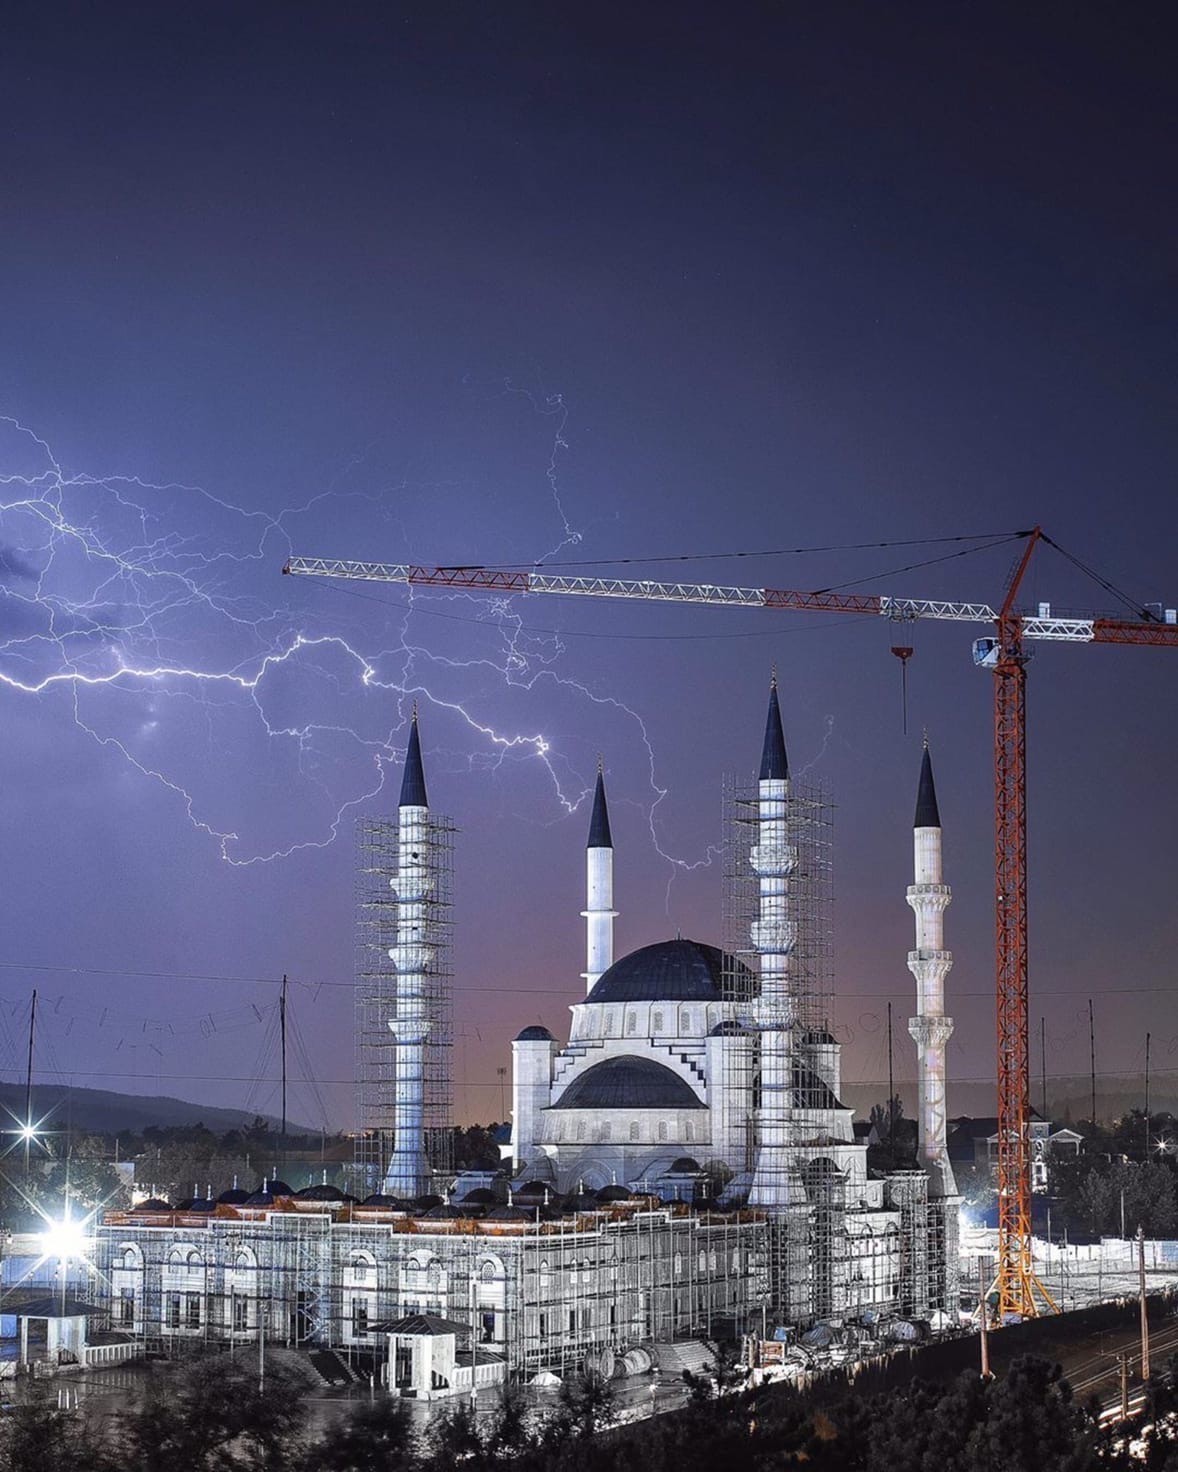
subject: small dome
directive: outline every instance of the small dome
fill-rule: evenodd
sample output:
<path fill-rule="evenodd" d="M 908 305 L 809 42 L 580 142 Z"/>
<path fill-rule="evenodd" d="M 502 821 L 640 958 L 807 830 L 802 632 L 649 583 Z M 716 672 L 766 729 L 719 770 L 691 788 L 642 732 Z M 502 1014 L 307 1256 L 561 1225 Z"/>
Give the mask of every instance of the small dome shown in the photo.
<path fill-rule="evenodd" d="M 490 1222 L 530 1222 L 534 1220 L 534 1212 L 515 1206 L 508 1206 L 504 1205 L 486 1213 L 482 1220 Z"/>
<path fill-rule="evenodd" d="M 251 1207 L 266 1207 L 275 1205 L 276 1199 L 267 1189 L 261 1189 L 248 1196 L 243 1205 Z"/>
<path fill-rule="evenodd" d="M 309 1201 L 329 1203 L 341 1203 L 344 1199 L 344 1194 L 338 1187 L 324 1183 L 310 1186 L 301 1190 L 297 1194 L 297 1199 Z"/>
<path fill-rule="evenodd" d="M 701 1168 L 695 1159 L 685 1156 L 676 1159 L 669 1169 L 668 1174 L 687 1174 L 698 1173 Z"/>
<path fill-rule="evenodd" d="M 581 1212 L 595 1210 L 599 1204 L 596 1192 L 582 1190 L 577 1193 L 566 1198 L 564 1205 L 567 1212 Z"/>
<path fill-rule="evenodd" d="M 631 1199 L 631 1192 L 625 1187 L 618 1185 L 609 1185 L 598 1192 L 598 1200 L 602 1205 Z"/>
<path fill-rule="evenodd" d="M 181 1202 L 177 1206 L 175 1210 L 185 1212 L 214 1212 L 217 1203 L 210 1199 L 194 1197 Z"/>
<path fill-rule="evenodd" d="M 685 1080 L 665 1066 L 645 1057 L 625 1055 L 595 1064 L 577 1077 L 551 1107 L 557 1109 L 701 1109 L 706 1108 Z"/>
<path fill-rule="evenodd" d="M 751 1032 L 743 1024 L 736 1020 L 730 1019 L 715 1024 L 710 1030 L 708 1036 L 716 1037 L 729 1036 L 752 1036 Z"/>
<path fill-rule="evenodd" d="M 514 1041 L 519 1042 L 544 1041 L 549 1042 L 554 1041 L 553 1036 L 547 1028 L 541 1025 L 529 1025 L 518 1034 Z"/>
<path fill-rule="evenodd" d="M 169 1212 L 174 1209 L 168 1202 L 158 1198 L 150 1198 L 133 1207 L 134 1212 Z"/>
<path fill-rule="evenodd" d="M 438 1206 L 445 1205 L 443 1199 L 440 1195 L 427 1193 L 420 1196 L 413 1201 L 413 1206 L 418 1213 L 425 1213 Z"/>
<path fill-rule="evenodd" d="M 217 1204 L 234 1206 L 245 1204 L 248 1200 L 250 1195 L 249 1191 L 234 1187 L 221 1193 L 217 1198 Z"/>
<path fill-rule="evenodd" d="M 272 1197 L 279 1197 L 294 1198 L 296 1194 L 293 1188 L 281 1179 L 274 1179 L 263 1185 L 262 1189 L 267 1190 Z"/>
<path fill-rule="evenodd" d="M 365 1208 L 403 1209 L 402 1204 L 397 1198 L 379 1193 L 375 1193 L 370 1195 L 358 1204 Z"/>
<path fill-rule="evenodd" d="M 471 1206 L 471 1207 L 492 1206 L 496 1204 L 495 1194 L 489 1189 L 481 1187 L 472 1190 L 461 1199 L 460 1205 L 464 1207 Z"/>

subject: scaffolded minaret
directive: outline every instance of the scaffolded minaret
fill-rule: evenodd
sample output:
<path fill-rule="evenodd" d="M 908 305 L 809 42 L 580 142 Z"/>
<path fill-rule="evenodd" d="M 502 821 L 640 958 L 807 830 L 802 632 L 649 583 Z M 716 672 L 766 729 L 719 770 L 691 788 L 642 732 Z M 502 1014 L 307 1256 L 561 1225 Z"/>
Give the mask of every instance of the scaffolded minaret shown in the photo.
<path fill-rule="evenodd" d="M 434 957 L 430 931 L 430 902 L 435 886 L 429 808 L 421 757 L 417 715 L 414 709 L 399 802 L 398 865 L 392 882 L 397 898 L 397 935 L 389 954 L 397 971 L 395 1015 L 388 1024 L 396 1039 L 395 1064 L 394 1145 L 383 1187 L 385 1194 L 411 1199 L 425 1192 L 429 1178 L 424 1125 L 424 1051 L 429 1030 L 427 983 Z"/>
<path fill-rule="evenodd" d="M 613 923 L 617 913 L 613 908 L 613 849 L 602 767 L 599 759 L 593 806 L 587 844 L 587 909 L 581 913 L 586 920 L 587 970 L 583 973 L 587 995 L 599 978 L 613 963 Z"/>
<path fill-rule="evenodd" d="M 751 943 L 759 958 L 759 993 L 755 1015 L 760 1042 L 760 1105 L 757 1118 L 758 1149 L 748 1203 L 769 1209 L 782 1209 L 796 1203 L 799 1186 L 795 1174 L 791 1177 L 788 1147 L 792 1100 L 792 1057 L 796 1016 L 790 981 L 790 957 L 796 942 L 795 928 L 788 911 L 788 884 L 797 862 L 797 850 L 788 841 L 786 810 L 791 786 L 775 676 L 772 680 L 758 786 L 756 841 L 749 860 L 758 882 L 758 912 L 751 928 Z"/>
<path fill-rule="evenodd" d="M 914 883 L 907 888 L 907 900 L 915 915 L 915 949 L 909 952 L 907 964 L 917 983 L 917 1015 L 909 1020 L 909 1031 L 918 1049 L 918 1135 L 921 1160 L 929 1176 L 930 1215 L 936 1238 L 930 1245 L 931 1295 L 935 1307 L 950 1308 L 956 1304 L 957 1250 L 957 1190 L 947 1150 L 946 1045 L 953 1031 L 953 1020 L 945 1014 L 944 982 L 953 962 L 952 953 L 944 948 L 943 915 L 951 900 L 951 890 L 943 881 L 941 824 L 927 739 L 923 752 L 914 824 Z"/>

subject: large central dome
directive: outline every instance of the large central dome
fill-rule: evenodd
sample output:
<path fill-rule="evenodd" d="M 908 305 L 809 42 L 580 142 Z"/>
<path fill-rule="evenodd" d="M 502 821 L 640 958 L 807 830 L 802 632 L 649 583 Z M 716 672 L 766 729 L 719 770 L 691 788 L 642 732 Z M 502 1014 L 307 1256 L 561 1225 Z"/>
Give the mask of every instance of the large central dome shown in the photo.
<path fill-rule="evenodd" d="M 621 1003 L 651 1001 L 692 1001 L 711 1002 L 720 1000 L 724 956 L 719 948 L 690 940 L 677 939 L 646 946 L 624 957 L 603 973 L 585 999 L 586 1003 Z"/>

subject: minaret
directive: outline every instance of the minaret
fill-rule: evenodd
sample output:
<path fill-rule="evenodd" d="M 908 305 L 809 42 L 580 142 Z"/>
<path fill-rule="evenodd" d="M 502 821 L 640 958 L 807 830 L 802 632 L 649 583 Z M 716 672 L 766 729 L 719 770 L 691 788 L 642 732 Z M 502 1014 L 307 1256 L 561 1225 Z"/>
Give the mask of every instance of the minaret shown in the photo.
<path fill-rule="evenodd" d="M 907 890 L 907 901 L 915 914 L 915 949 L 909 952 L 907 964 L 917 983 L 917 1016 L 910 1019 L 909 1030 L 918 1051 L 919 1142 L 922 1160 L 930 1176 L 930 1199 L 956 1195 L 956 1187 L 947 1151 L 946 1138 L 947 1121 L 945 1051 L 954 1023 L 944 1012 L 944 981 L 952 965 L 952 953 L 944 949 L 943 914 L 951 899 L 951 890 L 942 880 L 942 832 L 927 737 L 924 744 L 914 824 L 914 882 Z"/>
<path fill-rule="evenodd" d="M 431 851 L 430 819 L 415 706 L 413 713 L 399 802 L 398 869 L 392 882 L 397 898 L 397 936 L 388 953 L 397 971 L 395 1017 L 388 1024 L 396 1038 L 395 1063 L 394 1146 L 383 1186 L 385 1194 L 411 1199 L 424 1193 L 429 1180 L 424 1133 L 424 1049 L 429 1028 L 426 1004 L 426 978 L 435 954 L 429 942 L 429 904 L 435 885 Z"/>
<path fill-rule="evenodd" d="M 791 1176 L 787 1146 L 792 1103 L 792 1034 L 795 1020 L 789 973 L 790 957 L 795 945 L 795 928 L 787 913 L 788 882 L 797 862 L 797 850 L 787 842 L 787 802 L 791 788 L 775 675 L 772 679 L 758 786 L 756 842 L 750 853 L 751 868 L 758 877 L 758 915 L 751 928 L 752 945 L 759 955 L 760 988 L 755 1021 L 760 1038 L 761 1102 L 758 1117 L 758 1150 L 748 1204 L 778 1210 L 796 1204 L 796 1182 Z"/>
<path fill-rule="evenodd" d="M 587 970 L 583 975 L 588 993 L 602 974 L 613 964 L 613 922 L 617 913 L 613 908 L 613 850 L 601 761 L 599 757 L 595 792 L 587 845 L 587 909 L 581 913 L 586 920 Z"/>

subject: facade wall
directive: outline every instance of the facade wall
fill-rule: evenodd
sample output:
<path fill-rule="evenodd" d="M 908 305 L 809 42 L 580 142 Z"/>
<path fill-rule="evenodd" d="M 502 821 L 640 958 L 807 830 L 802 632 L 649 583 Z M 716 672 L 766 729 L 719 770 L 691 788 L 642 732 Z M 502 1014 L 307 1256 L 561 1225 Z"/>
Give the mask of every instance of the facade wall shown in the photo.
<path fill-rule="evenodd" d="M 312 1343 L 381 1351 L 385 1339 L 378 1327 L 413 1313 L 429 1313 L 473 1326 L 478 1343 L 506 1356 L 511 1374 L 575 1368 L 590 1353 L 717 1331 L 739 1330 L 758 1322 L 767 1286 L 766 1223 L 755 1217 L 710 1217 L 670 1210 L 632 1212 L 617 1220 L 585 1218 L 520 1230 L 478 1230 L 474 1223 L 456 1223 L 453 1231 L 430 1230 L 426 1222 L 341 1222 L 313 1213 L 272 1213 L 261 1221 L 216 1217 L 196 1227 L 180 1221 L 145 1225 L 128 1216 L 97 1229 L 97 1262 L 105 1308 L 148 1343 L 164 1347 L 190 1342 L 256 1342 L 260 1329 L 269 1343 Z"/>

